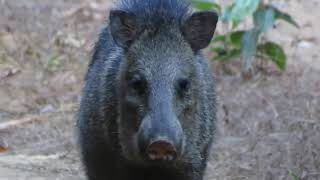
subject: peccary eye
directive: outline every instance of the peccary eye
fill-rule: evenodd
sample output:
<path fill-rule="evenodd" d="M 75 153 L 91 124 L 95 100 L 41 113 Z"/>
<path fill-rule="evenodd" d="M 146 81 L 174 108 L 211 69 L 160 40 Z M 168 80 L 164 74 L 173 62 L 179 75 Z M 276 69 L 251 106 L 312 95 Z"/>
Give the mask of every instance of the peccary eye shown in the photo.
<path fill-rule="evenodd" d="M 145 92 L 146 84 L 144 80 L 142 78 L 138 77 L 133 77 L 131 80 L 130 79 L 128 84 L 130 88 L 134 90 L 134 91 L 140 95 L 144 94 Z"/>
<path fill-rule="evenodd" d="M 178 82 L 178 92 L 182 95 L 189 90 L 190 86 L 190 81 L 188 79 L 182 78 L 184 79 L 179 79 Z"/>

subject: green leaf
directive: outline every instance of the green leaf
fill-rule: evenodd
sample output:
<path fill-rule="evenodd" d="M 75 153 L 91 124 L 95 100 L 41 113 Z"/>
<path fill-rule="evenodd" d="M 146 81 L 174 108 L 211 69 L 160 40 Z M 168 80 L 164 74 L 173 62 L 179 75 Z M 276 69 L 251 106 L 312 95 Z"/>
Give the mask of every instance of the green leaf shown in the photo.
<path fill-rule="evenodd" d="M 230 35 L 230 42 L 234 48 L 239 49 L 241 49 L 242 45 L 242 40 L 245 33 L 245 31 L 234 31 L 236 32 L 232 32 Z"/>
<path fill-rule="evenodd" d="M 221 11 L 221 7 L 216 3 L 211 2 L 203 0 L 192 0 L 191 2 L 193 6 L 194 7 L 200 10 L 206 11 L 210 10 L 214 10 L 218 12 L 220 15 Z"/>
<path fill-rule="evenodd" d="M 236 29 L 241 22 L 242 21 L 236 20 L 235 19 L 232 23 L 232 28 L 233 30 Z"/>
<path fill-rule="evenodd" d="M 223 19 L 227 21 L 231 21 L 236 24 L 240 23 L 242 21 L 248 16 L 252 15 L 257 9 L 260 3 L 260 0 L 236 0 L 235 4 L 228 8 L 226 12 L 223 17 Z"/>
<path fill-rule="evenodd" d="M 230 5 L 232 6 L 227 7 L 227 9 L 226 9 L 224 14 L 223 14 L 221 19 L 222 19 L 223 22 L 228 23 L 226 22 L 231 22 L 232 24 L 232 29 L 236 29 L 237 27 L 240 23 L 240 21 L 232 19 L 232 11 L 234 7 L 235 4 Z"/>
<path fill-rule="evenodd" d="M 294 180 L 300 180 L 300 178 L 295 174 L 291 171 L 289 171 L 289 177 L 290 175 L 293 179 Z"/>
<path fill-rule="evenodd" d="M 218 46 L 218 47 L 211 48 L 211 51 L 216 53 L 215 57 L 214 55 L 214 60 L 217 60 L 215 59 L 226 55 L 227 53 L 227 52 L 226 48 L 222 46 Z"/>
<path fill-rule="evenodd" d="M 275 19 L 275 13 L 273 9 L 274 8 L 270 8 L 266 7 L 267 8 L 261 8 L 257 10 L 254 14 L 254 18 L 255 28 L 257 28 L 257 30 L 261 32 L 265 32 L 269 30 L 269 29 L 273 27 Z"/>
<path fill-rule="evenodd" d="M 245 32 L 245 33 L 242 40 L 242 57 L 244 60 L 245 65 L 246 69 L 248 69 L 252 66 L 252 62 L 253 56 L 255 56 L 260 32 L 255 29 L 251 29 L 251 30 Z"/>
<path fill-rule="evenodd" d="M 272 60 L 278 67 L 281 70 L 285 70 L 286 68 L 286 64 L 287 58 L 285 53 L 281 46 L 273 42 L 267 42 L 258 46 L 258 51 L 262 54 L 266 56 Z"/>
<path fill-rule="evenodd" d="M 219 36 L 215 36 L 212 41 L 213 42 L 225 42 L 226 40 L 226 36 L 224 35 L 217 35 Z"/>
<path fill-rule="evenodd" d="M 274 7 L 271 7 L 274 9 L 275 15 L 275 19 L 279 19 L 283 20 L 296 27 L 297 28 L 301 27 L 298 24 L 289 14 L 282 12 Z"/>
<path fill-rule="evenodd" d="M 234 58 L 242 56 L 241 55 L 241 50 L 237 49 L 233 49 L 229 51 L 222 55 L 218 55 L 218 56 L 213 58 L 213 60 L 218 61 L 225 61 L 223 62 L 233 60 Z"/>
<path fill-rule="evenodd" d="M 232 6 L 227 7 L 224 13 L 221 18 L 222 20 L 222 21 L 226 22 L 231 21 L 231 13 L 234 6 L 234 4 L 230 5 Z"/>
<path fill-rule="evenodd" d="M 242 45 L 242 39 L 245 32 L 246 31 L 236 31 L 229 33 L 225 35 L 221 35 L 215 36 L 215 38 L 211 41 L 214 42 L 220 42 L 227 43 L 227 45 L 231 46 L 237 49 L 241 49 Z"/>

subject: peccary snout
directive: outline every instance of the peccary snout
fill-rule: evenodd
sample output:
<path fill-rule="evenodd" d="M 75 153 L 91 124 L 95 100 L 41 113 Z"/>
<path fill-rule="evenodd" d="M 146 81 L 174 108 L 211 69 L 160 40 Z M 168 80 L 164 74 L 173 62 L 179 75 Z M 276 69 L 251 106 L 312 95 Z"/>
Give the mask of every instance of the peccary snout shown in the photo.
<path fill-rule="evenodd" d="M 177 152 L 175 147 L 171 143 L 161 140 L 159 141 L 157 141 L 150 144 L 147 149 L 147 155 L 150 160 L 155 160 L 170 161 L 175 159 L 177 155 Z"/>
<path fill-rule="evenodd" d="M 168 129 L 163 129 L 160 132 L 156 130 L 158 128 L 147 128 L 140 133 L 139 134 L 139 147 L 142 157 L 143 157 L 148 160 L 155 161 L 172 161 L 176 159 L 179 155 L 181 155 L 183 147 L 182 148 L 183 143 L 182 142 L 183 140 L 182 135 L 179 128 L 178 129 L 174 129 L 166 128 Z"/>
<path fill-rule="evenodd" d="M 141 155 L 146 159 L 152 161 L 172 161 L 176 159 L 182 153 L 183 147 L 183 131 L 179 121 L 173 114 L 174 114 L 170 106 L 170 105 L 165 106 L 161 106 L 157 108 L 158 110 L 153 113 L 153 115 L 148 116 L 143 120 L 138 133 L 138 142 Z"/>

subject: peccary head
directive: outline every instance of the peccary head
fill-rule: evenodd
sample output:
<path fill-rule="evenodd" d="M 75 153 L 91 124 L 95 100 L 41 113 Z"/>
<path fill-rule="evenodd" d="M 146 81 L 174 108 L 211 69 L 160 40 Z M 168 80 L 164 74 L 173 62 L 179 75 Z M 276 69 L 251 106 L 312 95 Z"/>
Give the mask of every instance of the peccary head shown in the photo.
<path fill-rule="evenodd" d="M 200 85 L 199 70 L 197 66 L 198 61 L 197 57 L 198 51 L 206 47 L 209 43 L 214 33 L 218 17 L 215 12 L 198 12 L 191 14 L 186 14 L 178 18 L 159 12 L 154 12 L 153 17 L 143 17 L 138 13 L 122 10 L 113 10 L 110 14 L 110 28 L 112 36 L 117 46 L 122 49 L 124 53 L 119 75 L 118 83 L 119 107 L 119 117 L 118 121 L 119 139 L 123 156 L 132 161 L 145 163 L 164 162 L 173 162 L 181 157 L 184 151 L 187 151 L 186 145 L 187 131 L 193 131 L 192 121 L 200 121 L 194 117 L 197 112 L 197 107 Z"/>

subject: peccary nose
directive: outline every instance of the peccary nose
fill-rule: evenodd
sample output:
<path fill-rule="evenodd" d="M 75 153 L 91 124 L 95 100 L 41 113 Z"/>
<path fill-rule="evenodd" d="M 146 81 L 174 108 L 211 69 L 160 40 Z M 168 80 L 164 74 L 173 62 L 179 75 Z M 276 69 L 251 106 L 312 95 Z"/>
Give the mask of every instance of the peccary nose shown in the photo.
<path fill-rule="evenodd" d="M 171 161 L 175 159 L 177 155 L 177 153 L 176 149 L 172 144 L 165 141 L 157 141 L 150 144 L 147 149 L 147 154 L 149 159 L 152 160 L 156 160 Z"/>

